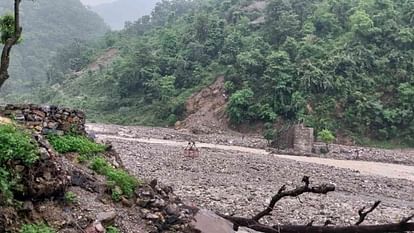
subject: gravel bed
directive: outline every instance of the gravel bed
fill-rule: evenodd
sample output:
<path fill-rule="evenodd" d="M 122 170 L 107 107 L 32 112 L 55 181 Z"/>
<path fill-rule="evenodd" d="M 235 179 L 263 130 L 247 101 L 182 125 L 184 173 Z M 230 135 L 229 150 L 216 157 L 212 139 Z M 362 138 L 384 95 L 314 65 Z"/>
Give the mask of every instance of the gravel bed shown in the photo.
<path fill-rule="evenodd" d="M 363 206 L 369 205 L 378 199 L 383 201 L 379 208 L 367 218 L 366 223 L 386 223 L 398 221 L 404 217 L 414 213 L 414 182 L 406 180 L 363 175 L 351 170 L 298 162 L 276 158 L 270 155 L 261 155 L 209 149 L 203 149 L 199 157 L 192 159 L 184 156 L 183 148 L 114 140 L 113 144 L 120 154 L 125 166 L 138 177 L 149 179 L 156 178 L 164 183 L 173 187 L 178 195 L 195 204 L 218 212 L 246 216 L 250 216 L 264 209 L 270 199 L 284 183 L 292 189 L 297 186 L 304 175 L 309 175 L 314 184 L 329 182 L 336 184 L 338 190 L 325 196 L 315 195 L 304 195 L 299 198 L 285 198 L 276 205 L 274 217 L 266 217 L 265 222 L 288 224 L 305 224 L 315 219 L 315 224 L 322 224 L 328 219 L 337 224 L 343 224 L 354 223 L 358 218 L 357 210 Z"/>
<path fill-rule="evenodd" d="M 114 135 L 123 137 L 140 138 L 147 138 L 164 139 L 178 141 L 186 141 L 193 140 L 197 142 L 210 143 L 215 144 L 241 146 L 253 148 L 267 149 L 276 153 L 283 154 L 295 154 L 295 151 L 278 151 L 272 148 L 267 148 L 267 142 L 259 135 L 245 135 L 235 132 L 219 132 L 215 134 L 199 135 L 192 134 L 185 130 L 176 130 L 169 128 L 134 126 L 100 125 L 102 124 L 88 124 L 86 129 L 101 134 Z M 392 150 L 353 146 L 335 145 L 329 145 L 330 152 L 326 154 L 316 153 L 307 155 L 314 157 L 328 158 L 344 160 L 355 160 L 379 162 L 401 164 L 414 166 L 414 149 L 396 149 Z M 325 146 L 316 144 L 316 147 L 320 148 Z"/>

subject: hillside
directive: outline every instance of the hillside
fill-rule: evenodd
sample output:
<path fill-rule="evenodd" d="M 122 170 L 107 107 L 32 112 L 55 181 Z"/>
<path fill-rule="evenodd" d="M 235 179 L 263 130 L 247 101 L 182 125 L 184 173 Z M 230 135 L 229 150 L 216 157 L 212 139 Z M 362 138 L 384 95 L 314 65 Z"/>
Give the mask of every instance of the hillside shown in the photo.
<path fill-rule="evenodd" d="M 318 0 L 220 1 L 190 1 L 176 0 L 159 4 L 149 17 L 144 17 L 129 25 L 125 30 L 109 35 L 101 41 L 101 54 L 110 48 L 117 48 L 121 53 L 112 65 L 97 72 L 90 72 L 79 78 L 69 79 L 71 72 L 54 70 L 68 74 L 49 83 L 55 87 L 43 101 L 85 108 L 96 120 L 128 124 L 142 124 L 159 125 L 172 124 L 186 116 L 185 103 L 189 96 L 214 82 L 216 77 L 224 74 L 226 94 L 230 97 L 227 106 L 227 114 L 232 124 L 236 125 L 258 122 L 286 122 L 301 121 L 319 131 L 327 128 L 342 137 L 352 137 L 358 142 L 366 142 L 366 139 L 378 141 L 391 141 L 402 144 L 414 144 L 414 42 L 414 2 L 401 0 L 393 1 L 359 0 L 347 1 Z"/>
<path fill-rule="evenodd" d="M 35 1 L 23 1 L 21 5 L 22 13 L 23 41 L 12 50 L 11 78 L 1 90 L 2 97 L 9 101 L 15 101 L 21 94 L 33 92 L 41 83 L 46 81 L 47 77 L 47 69 L 50 59 L 57 53 L 58 49 L 75 41 L 90 40 L 104 35 L 109 29 L 98 15 L 87 9 L 81 4 L 79 0 L 56 0 L 52 1 L 44 0 L 37 0 Z M 0 1 L 0 14 L 13 11 L 13 1 Z M 12 94 L 14 98 L 10 96 Z"/>
<path fill-rule="evenodd" d="M 94 6 L 91 8 L 94 12 L 98 13 L 111 28 L 115 30 L 119 30 L 125 27 L 125 22 L 131 22 L 135 21 L 141 17 L 149 14 L 159 0 L 118 0 L 113 2 L 105 3 Z"/>

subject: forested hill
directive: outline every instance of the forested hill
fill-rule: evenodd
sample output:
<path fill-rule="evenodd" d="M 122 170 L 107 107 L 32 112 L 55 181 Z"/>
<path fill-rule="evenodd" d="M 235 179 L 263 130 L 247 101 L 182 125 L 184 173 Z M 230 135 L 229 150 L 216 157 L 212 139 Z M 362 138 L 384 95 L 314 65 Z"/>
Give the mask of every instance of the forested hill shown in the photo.
<path fill-rule="evenodd" d="M 110 25 L 112 29 L 117 30 L 122 29 L 127 21 L 134 21 L 141 17 L 141 16 L 149 14 L 159 0 L 118 0 L 113 2 L 100 4 L 101 5 L 93 6 L 91 9 L 96 12 L 104 19 L 106 23 Z"/>
<path fill-rule="evenodd" d="M 272 0 L 268 1 L 236 0 L 197 0 L 193 1 L 173 0 L 159 3 L 150 16 L 143 17 L 120 32 L 109 35 L 103 40 L 101 46 L 119 48 L 120 58 L 109 68 L 96 73 L 89 73 L 80 78 L 68 79 L 68 75 L 50 81 L 56 87 L 44 101 L 68 104 L 85 108 L 98 119 L 121 123 L 163 124 L 167 122 L 172 123 L 183 116 L 183 103 L 191 93 L 212 82 L 217 74 L 225 74 L 226 88 L 229 95 L 228 114 L 234 125 L 258 121 L 273 122 L 278 120 L 289 121 L 300 121 L 319 130 L 330 129 L 338 134 L 380 140 L 393 140 L 406 143 L 414 143 L 414 1 L 404 0 Z M 69 74 L 69 70 L 58 70 L 54 72 Z M 60 56 L 71 56 L 66 52 Z"/>
<path fill-rule="evenodd" d="M 89 40 L 103 36 L 110 29 L 97 14 L 87 9 L 81 4 L 79 0 L 37 0 L 33 1 L 27 0 L 23 0 L 21 4 L 21 13 L 23 32 L 23 38 L 21 43 L 12 49 L 11 78 L 2 89 L 0 93 L 3 97 L 10 94 L 18 96 L 24 93 L 29 93 L 40 85 L 46 80 L 46 72 L 49 60 L 55 55 L 58 49 L 71 43 L 76 40 Z M 0 16 L 8 12 L 12 12 L 14 1 L 7 0 L 0 0 Z"/>

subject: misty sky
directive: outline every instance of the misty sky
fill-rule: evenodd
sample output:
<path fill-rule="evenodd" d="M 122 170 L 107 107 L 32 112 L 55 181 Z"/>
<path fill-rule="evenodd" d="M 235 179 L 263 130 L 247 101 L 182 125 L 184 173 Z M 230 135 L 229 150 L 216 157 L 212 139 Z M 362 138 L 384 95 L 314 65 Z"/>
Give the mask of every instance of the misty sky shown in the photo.
<path fill-rule="evenodd" d="M 116 1 L 114 0 L 81 0 L 82 3 L 86 5 L 90 5 L 92 6 L 104 3 L 106 3 Z"/>

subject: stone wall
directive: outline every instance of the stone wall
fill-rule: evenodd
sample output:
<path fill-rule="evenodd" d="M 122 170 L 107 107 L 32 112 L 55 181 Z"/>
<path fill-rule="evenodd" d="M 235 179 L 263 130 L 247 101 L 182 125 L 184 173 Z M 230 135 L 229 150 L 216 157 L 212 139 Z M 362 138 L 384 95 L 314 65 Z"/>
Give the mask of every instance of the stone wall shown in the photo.
<path fill-rule="evenodd" d="M 314 129 L 312 128 L 306 127 L 302 124 L 299 124 L 294 126 L 294 132 L 293 149 L 296 151 L 306 153 L 311 153 L 312 151 L 313 146 L 314 142 Z"/>
<path fill-rule="evenodd" d="M 10 105 L 0 106 L 0 116 L 11 118 L 21 125 L 25 125 L 27 128 L 32 129 L 42 134 L 48 134 L 50 133 L 62 135 L 66 132 L 73 131 L 80 133 L 85 133 L 85 115 L 82 111 L 67 109 L 69 108 L 62 108 L 54 106 L 48 106 L 28 105 L 24 104 L 20 105 L 16 105 L 8 104 Z"/>
<path fill-rule="evenodd" d="M 291 149 L 296 152 L 303 153 L 307 154 L 312 152 L 314 141 L 314 129 L 312 128 L 306 127 L 302 124 L 298 124 L 296 125 L 290 126 L 286 128 L 279 130 L 279 134 L 280 134 L 276 140 L 272 142 L 272 147 L 280 149 L 287 150 Z"/>

